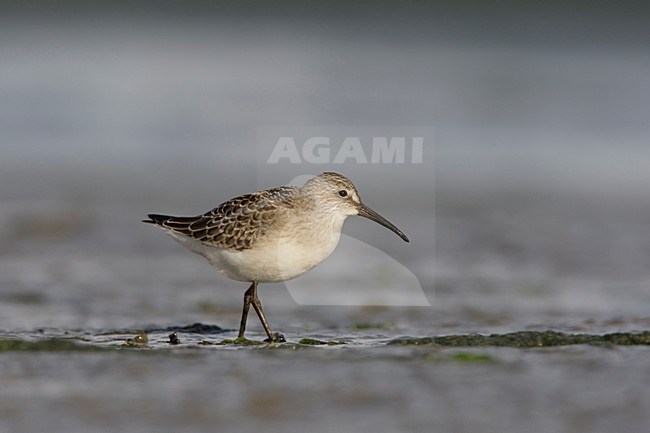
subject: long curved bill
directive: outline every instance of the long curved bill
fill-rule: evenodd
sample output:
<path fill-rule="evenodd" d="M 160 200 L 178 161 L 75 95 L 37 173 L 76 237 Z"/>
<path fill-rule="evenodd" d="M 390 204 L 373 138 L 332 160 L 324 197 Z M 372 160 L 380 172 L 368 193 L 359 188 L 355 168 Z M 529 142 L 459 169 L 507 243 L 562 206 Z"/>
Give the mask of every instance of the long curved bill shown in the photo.
<path fill-rule="evenodd" d="M 409 241 L 408 237 L 400 230 L 394 225 L 387 220 L 376 212 L 365 205 L 366 204 L 361 203 L 360 204 L 358 215 L 369 219 L 376 222 L 392 231 L 396 234 L 402 239 L 406 242 L 410 242 Z"/>

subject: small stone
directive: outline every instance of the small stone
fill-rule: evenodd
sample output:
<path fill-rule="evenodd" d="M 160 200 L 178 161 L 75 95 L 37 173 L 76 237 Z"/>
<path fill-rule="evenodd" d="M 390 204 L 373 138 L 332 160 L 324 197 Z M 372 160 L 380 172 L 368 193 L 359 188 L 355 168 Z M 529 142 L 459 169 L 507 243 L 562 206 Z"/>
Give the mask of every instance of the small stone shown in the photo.
<path fill-rule="evenodd" d="M 148 337 L 146 333 L 143 333 L 139 334 L 133 339 L 134 343 L 144 345 L 148 343 Z"/>
<path fill-rule="evenodd" d="M 174 333 L 169 334 L 169 344 L 174 345 L 180 344 L 181 342 L 176 332 L 172 332 Z"/>

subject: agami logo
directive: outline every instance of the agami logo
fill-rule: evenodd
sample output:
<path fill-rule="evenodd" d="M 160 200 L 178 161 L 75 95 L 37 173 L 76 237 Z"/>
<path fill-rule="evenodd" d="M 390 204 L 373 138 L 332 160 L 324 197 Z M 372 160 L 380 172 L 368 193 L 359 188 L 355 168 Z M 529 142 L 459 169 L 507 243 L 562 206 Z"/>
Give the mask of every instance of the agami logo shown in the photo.
<path fill-rule="evenodd" d="M 402 164 L 406 163 L 419 164 L 423 163 L 423 151 L 424 137 L 374 137 L 362 144 L 362 140 L 358 137 L 350 136 L 345 138 L 340 142 L 335 142 L 328 137 L 320 136 L 307 138 L 303 143 L 297 143 L 293 137 L 284 136 L 278 139 L 267 161 L 268 164 L 276 164 L 280 162 L 322 164 L 341 164 L 354 161 L 359 164 Z"/>

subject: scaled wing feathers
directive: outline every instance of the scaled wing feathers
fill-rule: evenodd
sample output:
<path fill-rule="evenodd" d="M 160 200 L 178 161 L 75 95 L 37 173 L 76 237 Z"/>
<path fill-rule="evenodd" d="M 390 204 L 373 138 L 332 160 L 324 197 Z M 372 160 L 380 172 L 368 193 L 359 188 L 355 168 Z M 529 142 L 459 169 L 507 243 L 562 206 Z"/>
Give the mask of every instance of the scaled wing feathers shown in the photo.
<path fill-rule="evenodd" d="M 293 199 L 297 191 L 296 187 L 279 187 L 240 196 L 225 202 L 207 213 L 194 217 L 180 217 L 157 215 L 149 215 L 152 223 L 163 227 L 177 233 L 191 237 L 209 246 L 238 250 L 248 249 L 270 229 L 276 224 L 280 223 L 279 213 L 285 209 L 293 207 Z"/>

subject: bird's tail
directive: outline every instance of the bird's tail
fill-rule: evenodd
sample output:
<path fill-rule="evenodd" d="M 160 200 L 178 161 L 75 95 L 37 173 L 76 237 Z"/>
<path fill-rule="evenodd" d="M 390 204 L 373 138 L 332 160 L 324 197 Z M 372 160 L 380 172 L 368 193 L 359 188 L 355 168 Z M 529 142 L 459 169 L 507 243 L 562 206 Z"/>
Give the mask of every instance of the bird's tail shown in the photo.
<path fill-rule="evenodd" d="M 152 224 L 158 225 L 162 225 L 166 222 L 174 217 L 168 215 L 152 214 L 148 214 L 148 220 L 142 220 L 142 222 Z"/>
<path fill-rule="evenodd" d="M 201 217 L 184 217 L 154 214 L 148 214 L 149 220 L 142 220 L 143 222 L 155 225 L 156 226 L 186 235 L 191 235 L 192 231 L 189 226 Z"/>

